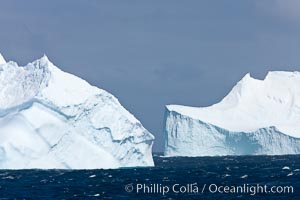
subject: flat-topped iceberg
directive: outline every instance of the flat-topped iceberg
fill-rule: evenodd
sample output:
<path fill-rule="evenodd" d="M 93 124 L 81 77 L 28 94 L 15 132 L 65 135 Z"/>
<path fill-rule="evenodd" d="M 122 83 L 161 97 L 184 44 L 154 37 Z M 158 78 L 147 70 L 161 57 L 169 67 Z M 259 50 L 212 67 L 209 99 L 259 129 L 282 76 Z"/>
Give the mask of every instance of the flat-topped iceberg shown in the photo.
<path fill-rule="evenodd" d="M 291 72 L 275 71 L 268 73 L 264 80 L 259 80 L 252 78 L 249 73 L 241 80 L 221 102 L 208 107 L 199 108 L 175 105 L 167 105 L 165 113 L 165 126 L 164 130 L 165 146 L 164 154 L 167 156 L 207 156 L 230 155 L 255 155 L 264 154 L 269 155 L 296 154 L 300 153 L 300 72 Z"/>
<path fill-rule="evenodd" d="M 20 67 L 14 62 L 6 62 L 0 54 L 0 169 L 15 169 L 38 168 L 49 169 L 53 168 L 68 169 L 115 168 L 138 166 L 153 166 L 152 147 L 154 136 L 148 132 L 136 118 L 125 109 L 113 95 L 101 89 L 90 85 L 85 81 L 71 74 L 62 71 L 51 63 L 46 56 L 24 67 Z"/>

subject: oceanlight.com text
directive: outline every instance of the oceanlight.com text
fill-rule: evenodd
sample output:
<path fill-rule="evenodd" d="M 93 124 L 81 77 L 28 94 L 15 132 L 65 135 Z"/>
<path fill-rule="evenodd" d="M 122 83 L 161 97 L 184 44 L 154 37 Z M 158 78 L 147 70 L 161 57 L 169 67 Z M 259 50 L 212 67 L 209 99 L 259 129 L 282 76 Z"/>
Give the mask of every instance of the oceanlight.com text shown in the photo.
<path fill-rule="evenodd" d="M 199 194 L 199 193 L 203 194 L 208 193 L 213 194 L 217 193 L 222 194 L 246 194 L 250 195 L 263 194 L 291 194 L 295 192 L 293 186 L 280 186 L 282 185 L 275 186 L 255 184 L 256 185 L 245 184 L 228 186 L 230 185 L 207 184 L 203 184 L 199 185 L 198 183 L 180 184 L 176 183 L 172 185 L 167 185 L 156 183 L 151 184 L 137 183 L 136 184 L 130 183 L 125 186 L 125 191 L 129 193 L 144 194 L 160 194 L 165 195 L 169 193 L 184 194 Z"/>

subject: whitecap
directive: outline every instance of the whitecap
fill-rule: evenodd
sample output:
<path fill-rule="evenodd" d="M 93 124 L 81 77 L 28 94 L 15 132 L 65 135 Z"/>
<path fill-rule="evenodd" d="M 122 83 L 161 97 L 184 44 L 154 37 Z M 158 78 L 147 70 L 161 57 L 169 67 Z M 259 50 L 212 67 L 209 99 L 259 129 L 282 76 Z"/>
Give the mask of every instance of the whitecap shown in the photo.
<path fill-rule="evenodd" d="M 243 178 L 242 179 L 248 178 L 248 175 L 244 175 L 239 178 Z"/>
<path fill-rule="evenodd" d="M 286 166 L 285 166 L 281 169 L 284 170 L 290 170 L 290 167 Z"/>
<path fill-rule="evenodd" d="M 232 176 L 229 174 L 224 174 L 223 176 L 224 178 L 227 177 Z"/>
<path fill-rule="evenodd" d="M 292 172 L 287 175 L 288 176 L 292 176 L 294 174 Z"/>
<path fill-rule="evenodd" d="M 9 179 L 13 180 L 15 178 L 12 176 L 8 176 L 6 177 L 1 178 L 4 179 Z"/>

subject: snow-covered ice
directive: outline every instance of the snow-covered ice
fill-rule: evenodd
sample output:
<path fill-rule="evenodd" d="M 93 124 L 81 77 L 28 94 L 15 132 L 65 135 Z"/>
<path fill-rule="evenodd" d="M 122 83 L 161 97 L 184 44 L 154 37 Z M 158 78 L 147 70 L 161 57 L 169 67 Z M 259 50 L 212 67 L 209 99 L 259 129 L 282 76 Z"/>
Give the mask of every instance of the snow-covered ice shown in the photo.
<path fill-rule="evenodd" d="M 236 85 L 226 97 L 220 102 L 211 106 L 199 108 L 176 105 L 169 105 L 166 107 L 164 136 L 165 140 L 165 156 L 203 156 L 226 155 L 236 155 L 267 154 L 271 155 L 290 154 L 300 154 L 300 72 L 273 71 L 268 73 L 264 80 L 260 80 L 253 78 L 248 74 L 240 81 Z"/>
<path fill-rule="evenodd" d="M 3 64 L 7 63 L 6 62 L 4 58 L 0 52 L 0 65 Z"/>
<path fill-rule="evenodd" d="M 0 53 L 0 169 L 51 168 L 76 169 L 107 168 L 112 168 L 138 166 L 153 166 L 152 147 L 154 136 L 146 130 L 138 120 L 124 108 L 114 96 L 103 90 L 90 85 L 85 81 L 71 74 L 62 71 L 58 68 L 45 56 L 23 67 L 19 67 L 14 61 L 6 62 Z"/>

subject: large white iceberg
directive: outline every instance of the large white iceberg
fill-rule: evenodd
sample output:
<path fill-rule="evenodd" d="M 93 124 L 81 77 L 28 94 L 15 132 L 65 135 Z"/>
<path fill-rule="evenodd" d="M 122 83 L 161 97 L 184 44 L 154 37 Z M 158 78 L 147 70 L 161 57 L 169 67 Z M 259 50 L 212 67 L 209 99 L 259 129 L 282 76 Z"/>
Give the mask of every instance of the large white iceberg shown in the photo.
<path fill-rule="evenodd" d="M 249 73 L 241 80 L 221 102 L 208 107 L 199 108 L 175 105 L 166 106 L 164 135 L 165 141 L 165 147 L 164 154 L 167 156 L 207 156 L 230 155 L 255 155 L 264 154 L 269 155 L 300 154 L 300 72 L 291 72 L 275 71 L 268 73 L 264 80 L 259 80 L 252 78 Z"/>
<path fill-rule="evenodd" d="M 6 63 L 0 53 L 0 169 L 15 169 L 38 168 L 48 169 L 53 168 L 72 169 L 111 168 L 139 166 L 153 166 L 152 147 L 154 136 L 148 132 L 134 116 L 124 109 L 115 97 L 106 91 L 90 85 L 85 81 L 71 74 L 62 71 L 51 63 L 46 56 L 24 67 L 19 67 L 14 61 Z"/>

